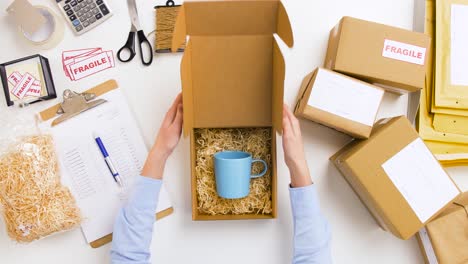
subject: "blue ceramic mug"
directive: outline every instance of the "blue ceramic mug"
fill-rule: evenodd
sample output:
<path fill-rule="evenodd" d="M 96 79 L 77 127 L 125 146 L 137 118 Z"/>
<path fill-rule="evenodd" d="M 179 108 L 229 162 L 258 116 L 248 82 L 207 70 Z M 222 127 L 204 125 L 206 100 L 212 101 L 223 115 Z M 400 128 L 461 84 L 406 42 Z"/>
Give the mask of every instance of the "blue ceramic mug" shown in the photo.
<path fill-rule="evenodd" d="M 264 176 L 268 168 L 267 164 L 264 160 L 253 159 L 251 154 L 239 151 L 222 151 L 224 152 L 219 152 L 214 155 L 215 175 L 217 192 L 220 197 L 231 199 L 236 199 L 248 196 L 250 189 L 250 179 Z M 260 162 L 264 164 L 264 170 L 259 174 L 255 175 L 251 175 L 251 170 L 253 162 Z"/>

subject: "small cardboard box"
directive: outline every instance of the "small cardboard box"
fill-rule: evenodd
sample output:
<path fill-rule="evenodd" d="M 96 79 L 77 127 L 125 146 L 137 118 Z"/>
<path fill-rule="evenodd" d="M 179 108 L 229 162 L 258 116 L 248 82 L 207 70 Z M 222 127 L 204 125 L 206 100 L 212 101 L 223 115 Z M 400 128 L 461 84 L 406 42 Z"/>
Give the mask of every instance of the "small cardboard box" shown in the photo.
<path fill-rule="evenodd" d="M 468 236 L 466 232 L 468 229 L 468 191 L 460 195 L 455 201 L 440 214 L 423 228 L 419 232 L 417 235 L 417 239 L 426 264 L 440 264 L 465 263 L 468 259 Z"/>
<path fill-rule="evenodd" d="M 348 134 L 357 138 L 368 138 L 370 134 L 381 102 L 384 94 L 383 89 L 344 75 L 321 68 L 317 68 L 314 72 L 305 77 L 298 95 L 295 111 L 296 115 L 316 122 L 327 126 Z"/>
<path fill-rule="evenodd" d="M 459 189 L 447 174 L 429 150 L 406 118 L 401 116 L 377 122 L 370 138 L 366 140 L 355 140 L 337 153 L 331 159 L 335 165 L 354 190 L 382 228 L 402 239 L 409 239 L 436 215 L 447 207 L 460 193 Z"/>
<path fill-rule="evenodd" d="M 184 113 L 184 136 L 190 136 L 191 145 L 192 191 L 192 220 L 214 220 L 276 218 L 276 147 L 275 136 L 272 137 L 272 202 L 273 212 L 269 215 L 201 215 L 197 209 L 195 166 L 196 155 L 195 151 L 194 130 L 198 128 L 233 128 L 268 127 L 272 129 L 272 134 L 281 131 L 282 123 L 283 91 L 285 72 L 285 63 L 277 42 L 273 35 L 275 33 L 291 48 L 293 44 L 292 30 L 285 8 L 279 0 L 261 0 L 257 1 L 196 1 L 185 2 L 182 6 L 177 19 L 173 37 L 172 50 L 176 51 L 185 40 L 187 35 L 190 36 L 181 63 L 181 72 Z"/>
<path fill-rule="evenodd" d="M 329 38 L 328 48 L 324 64 L 325 68 L 340 72 L 381 86 L 392 92 L 401 93 L 418 91 L 424 87 L 427 57 L 430 53 L 431 38 L 425 34 L 349 17 L 343 17 L 337 26 L 331 30 Z"/>

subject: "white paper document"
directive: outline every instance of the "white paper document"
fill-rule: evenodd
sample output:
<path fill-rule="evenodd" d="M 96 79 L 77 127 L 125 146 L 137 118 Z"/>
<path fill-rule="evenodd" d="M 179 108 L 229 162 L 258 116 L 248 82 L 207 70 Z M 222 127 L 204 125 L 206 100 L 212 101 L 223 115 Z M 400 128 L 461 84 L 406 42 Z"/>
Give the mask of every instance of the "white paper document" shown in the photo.
<path fill-rule="evenodd" d="M 380 103 L 384 94 L 383 90 L 366 85 L 337 74 L 325 70 L 319 69 L 308 101 L 308 105 L 341 117 L 369 126 L 373 126 Z"/>
<path fill-rule="evenodd" d="M 124 97 L 119 88 L 99 97 L 109 101 L 55 126 L 51 130 L 56 146 L 63 183 L 71 189 L 84 218 L 81 228 L 88 244 L 113 232 L 115 217 L 127 198 L 128 194 L 141 170 L 147 156 L 148 152 L 138 128 Z M 121 177 L 124 184 L 124 188 L 119 187 L 113 178 L 93 137 L 96 133 L 100 136 Z M 160 194 L 157 212 L 164 210 L 171 207 L 168 195 L 163 186 Z M 49 126 L 52 120 L 43 125 Z"/>
<path fill-rule="evenodd" d="M 438 211 L 446 205 L 460 193 L 458 189 L 420 138 L 417 138 L 382 165 L 385 172 L 413 210 L 421 222 L 424 223 Z"/>
<path fill-rule="evenodd" d="M 451 32 L 451 51 L 450 55 L 451 69 L 450 68 L 451 76 L 451 84 L 453 85 L 468 86 L 468 15 L 468 5 L 454 4 L 451 7 L 451 26 L 450 24 Z"/>
<path fill-rule="evenodd" d="M 419 232 L 419 234 L 423 247 L 424 250 L 428 260 L 428 264 L 438 264 L 438 261 L 436 256 L 429 236 L 425 227 L 423 227 Z"/>

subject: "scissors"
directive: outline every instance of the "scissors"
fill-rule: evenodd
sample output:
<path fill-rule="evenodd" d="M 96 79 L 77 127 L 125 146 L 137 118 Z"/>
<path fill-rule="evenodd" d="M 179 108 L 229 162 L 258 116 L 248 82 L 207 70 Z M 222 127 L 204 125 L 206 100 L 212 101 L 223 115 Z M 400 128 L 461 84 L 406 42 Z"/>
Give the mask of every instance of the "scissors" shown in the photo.
<path fill-rule="evenodd" d="M 122 62 L 128 62 L 132 60 L 136 55 L 135 46 L 135 32 L 137 35 L 140 48 L 140 54 L 143 65 L 147 66 L 151 65 L 153 58 L 153 51 L 151 45 L 140 26 L 136 4 L 136 0 L 127 0 L 128 7 L 131 20 L 131 29 L 127 40 L 124 46 L 119 50 L 117 54 L 117 58 Z M 147 53 L 146 54 L 142 51 L 146 48 Z M 144 55 L 147 55 L 146 58 Z"/>

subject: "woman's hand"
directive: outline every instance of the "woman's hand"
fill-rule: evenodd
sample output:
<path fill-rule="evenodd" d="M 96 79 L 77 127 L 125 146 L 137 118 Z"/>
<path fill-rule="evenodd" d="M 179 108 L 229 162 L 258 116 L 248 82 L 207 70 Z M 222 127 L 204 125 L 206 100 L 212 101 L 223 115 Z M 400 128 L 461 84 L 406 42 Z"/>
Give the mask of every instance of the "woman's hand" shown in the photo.
<path fill-rule="evenodd" d="M 172 153 L 179 142 L 182 130 L 183 117 L 182 96 L 183 95 L 179 94 L 166 114 L 161 126 L 155 142 L 149 154 L 142 171 L 142 175 L 148 177 L 158 179 L 162 179 L 165 164 L 167 159 Z"/>
<path fill-rule="evenodd" d="M 283 145 L 285 161 L 290 171 L 291 181 L 291 187 L 303 187 L 312 184 L 312 182 L 309 171 L 305 156 L 302 139 L 299 121 L 297 119 L 290 110 L 287 105 L 283 105 Z"/>

